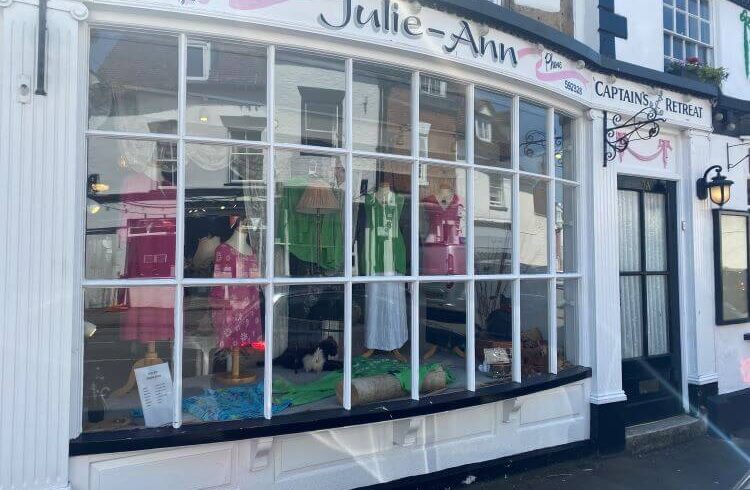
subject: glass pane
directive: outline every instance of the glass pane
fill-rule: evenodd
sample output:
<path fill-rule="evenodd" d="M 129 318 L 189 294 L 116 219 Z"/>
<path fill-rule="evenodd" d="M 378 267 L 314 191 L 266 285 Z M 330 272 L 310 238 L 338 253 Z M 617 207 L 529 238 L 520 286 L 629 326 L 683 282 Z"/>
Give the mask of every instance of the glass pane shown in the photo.
<path fill-rule="evenodd" d="M 411 221 L 411 163 L 381 159 L 367 158 L 355 158 L 353 163 L 354 167 L 354 191 L 353 224 L 354 228 L 353 273 L 357 275 L 409 275 L 411 270 L 410 243 L 412 230 Z"/>
<path fill-rule="evenodd" d="M 86 277 L 90 279 L 145 278 L 166 278 L 175 277 L 177 144 L 173 142 L 158 142 L 96 138 L 88 138 L 87 212 L 86 217 Z"/>
<path fill-rule="evenodd" d="M 476 368 L 476 385 L 481 386 L 512 382 L 512 307 L 512 293 L 513 283 L 509 281 L 477 281 L 475 285 L 475 308 L 476 340 L 475 346 Z"/>
<path fill-rule="evenodd" d="M 175 289 L 170 287 L 115 288 L 84 289 L 84 355 L 83 432 L 107 431 L 171 425 L 174 418 L 173 388 L 171 366 L 174 331 L 174 307 Z M 144 414 L 139 390 L 155 388 L 161 390 L 163 398 Z M 149 370 L 153 370 L 162 377 L 159 386 L 139 385 Z"/>
<path fill-rule="evenodd" d="M 352 333 L 353 356 L 352 363 L 352 407 L 375 404 L 397 399 L 408 399 L 411 395 L 411 371 L 409 362 L 410 344 L 410 294 L 406 283 L 375 282 L 377 283 L 353 284 Z M 343 325 L 341 334 L 343 339 Z"/>
<path fill-rule="evenodd" d="M 619 218 L 618 222 L 619 234 L 619 253 L 620 271 L 639 271 L 641 267 L 640 218 L 639 207 L 639 197 L 638 192 L 622 190 L 618 190 L 618 208 Z"/>
<path fill-rule="evenodd" d="M 420 346 L 420 392 L 421 396 L 430 396 L 433 392 L 457 391 L 466 390 L 466 288 L 464 283 L 438 282 L 420 284 L 419 313 L 420 339 L 424 339 Z"/>
<path fill-rule="evenodd" d="M 178 50 L 178 38 L 174 36 L 92 29 L 89 68 L 89 129 L 142 133 L 177 133 Z"/>
<path fill-rule="evenodd" d="M 686 0 L 676 0 L 676 5 L 678 9 L 686 10 Z"/>
<path fill-rule="evenodd" d="M 342 400 L 336 395 L 342 391 L 340 386 L 343 381 L 343 357 L 344 285 L 301 285 L 297 286 L 279 286 L 275 287 L 274 310 L 274 340 L 274 344 L 273 387 L 273 401 L 280 406 L 278 410 L 284 415 L 317 410 L 341 408 Z"/>
<path fill-rule="evenodd" d="M 664 6 L 663 9 L 664 29 L 669 30 L 674 30 L 674 10 L 670 7 Z"/>
<path fill-rule="evenodd" d="M 474 180 L 474 228 L 475 274 L 503 274 L 512 272 L 512 177 L 503 173 L 487 171 L 476 169 Z"/>
<path fill-rule="evenodd" d="M 673 38 L 673 53 L 672 55 L 675 59 L 682 60 L 684 59 L 684 45 L 683 41 L 677 38 Z"/>
<path fill-rule="evenodd" d="M 576 244 L 577 238 L 577 189 L 572 186 L 556 183 L 555 222 L 555 240 L 556 272 L 577 272 L 577 248 Z"/>
<path fill-rule="evenodd" d="M 185 245 L 185 276 L 193 278 L 240 278 L 259 277 L 265 275 L 266 197 L 266 150 L 250 147 L 186 144 Z"/>
<path fill-rule="evenodd" d="M 458 161 L 465 160 L 466 134 L 466 90 L 464 86 L 435 76 L 421 75 L 421 82 L 419 115 L 420 119 L 420 156 L 451 161 Z"/>
<path fill-rule="evenodd" d="M 670 36 L 665 34 L 664 37 L 664 55 L 667 57 L 671 57 L 671 54 L 672 40 Z"/>
<path fill-rule="evenodd" d="M 420 225 L 419 230 L 420 256 L 420 270 L 422 275 L 466 275 L 466 250 L 465 246 L 466 226 L 466 215 L 465 210 L 467 173 L 465 169 L 438 165 L 422 165 L 420 171 Z"/>
<path fill-rule="evenodd" d="M 557 364 L 558 372 L 571 368 L 579 363 L 578 303 L 578 280 L 556 280 L 556 304 L 557 350 Z"/>
<path fill-rule="evenodd" d="M 353 116 L 354 150 L 404 155 L 411 155 L 411 74 L 377 65 L 361 63 L 354 63 Z"/>
<path fill-rule="evenodd" d="M 699 13 L 699 4 L 698 0 L 690 0 L 688 1 L 689 13 L 696 15 L 700 14 Z"/>
<path fill-rule="evenodd" d="M 525 177 L 521 177 L 519 198 L 520 212 L 520 270 L 522 274 L 548 273 L 548 216 L 547 209 L 548 183 L 543 180 Z"/>
<path fill-rule="evenodd" d="M 343 208 L 345 177 L 345 168 L 341 157 L 303 152 L 277 151 L 275 162 L 275 220 L 276 230 L 275 270 L 277 276 L 311 277 L 320 276 L 342 276 L 344 256 Z"/>
<path fill-rule="evenodd" d="M 343 146 L 343 115 L 346 86 L 344 61 L 298 52 L 280 51 L 276 53 L 275 91 L 276 107 L 275 112 L 276 142 L 338 148 Z"/>
<path fill-rule="evenodd" d="M 721 215 L 721 249 L 723 313 L 724 320 L 728 321 L 748 318 L 748 294 L 747 290 L 748 276 L 748 265 L 747 258 L 748 236 L 747 220 L 746 216 L 728 215 Z"/>
<path fill-rule="evenodd" d="M 677 10 L 676 15 L 676 32 L 685 35 L 686 33 L 686 14 Z"/>
<path fill-rule="evenodd" d="M 668 301 L 667 278 L 664 276 L 649 276 L 646 278 L 647 296 L 648 345 L 648 351 L 651 356 L 669 353 L 668 336 Z"/>
<path fill-rule="evenodd" d="M 666 197 L 662 194 L 645 192 L 644 197 L 645 241 L 646 263 L 646 270 L 651 271 L 665 271 L 667 268 L 666 203 Z"/>
<path fill-rule="evenodd" d="M 267 94 L 266 90 L 267 74 L 266 48 L 226 43 L 215 40 L 205 41 L 192 39 L 188 41 L 186 131 L 191 135 L 240 140 L 262 141 L 266 139 L 267 119 Z"/>
<path fill-rule="evenodd" d="M 700 0 L 700 8 L 701 12 L 700 14 L 703 19 L 709 20 L 710 18 L 710 9 L 708 0 Z"/>
<path fill-rule="evenodd" d="M 264 403 L 263 377 L 264 373 L 264 295 L 261 287 L 248 285 L 194 287 L 185 289 L 183 310 L 184 326 L 183 353 L 183 420 L 185 424 L 227 421 L 263 417 Z M 274 411 L 280 410 L 284 405 L 274 405 Z"/>
<path fill-rule="evenodd" d="M 689 19 L 689 36 L 694 39 L 700 39 L 699 22 L 698 18 L 690 16 Z"/>
<path fill-rule="evenodd" d="M 642 284 L 640 276 L 624 276 L 620 278 L 620 307 L 621 325 L 622 355 L 623 359 L 639 357 L 643 356 L 643 337 Z"/>
<path fill-rule="evenodd" d="M 483 90 L 477 89 L 475 93 L 475 164 L 480 165 L 507 168 L 511 168 L 512 114 L 512 99 L 503 95 Z"/>
<path fill-rule="evenodd" d="M 549 350 L 548 338 L 549 326 L 548 321 L 549 301 L 548 282 L 544 280 L 529 280 L 520 282 L 521 292 L 520 290 L 521 303 L 520 307 L 521 325 L 522 377 L 526 378 L 549 373 L 549 367 L 548 348 Z"/>
<path fill-rule="evenodd" d="M 575 140 L 574 129 L 574 120 L 566 116 L 559 114 L 555 114 L 555 173 L 556 177 L 568 180 L 576 180 Z"/>
<path fill-rule="evenodd" d="M 704 47 L 700 46 L 698 51 L 698 55 L 701 62 L 702 63 L 709 63 L 708 53 L 708 49 Z"/>
<path fill-rule="evenodd" d="M 541 174 L 547 174 L 547 169 L 548 152 L 547 143 L 547 110 L 546 108 L 522 101 L 520 105 L 520 170 L 530 172 Z"/>
<path fill-rule="evenodd" d="M 702 22 L 701 25 L 701 36 L 700 38 L 703 43 L 709 44 L 711 43 L 710 24 L 707 22 Z"/>
<path fill-rule="evenodd" d="M 697 45 L 694 43 L 690 42 L 686 42 L 686 58 L 690 58 L 697 57 Z"/>

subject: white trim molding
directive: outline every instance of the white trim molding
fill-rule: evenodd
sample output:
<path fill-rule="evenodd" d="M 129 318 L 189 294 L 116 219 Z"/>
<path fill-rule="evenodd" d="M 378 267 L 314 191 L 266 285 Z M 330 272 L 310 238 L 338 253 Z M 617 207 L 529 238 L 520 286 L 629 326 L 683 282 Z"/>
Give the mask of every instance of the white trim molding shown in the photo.
<path fill-rule="evenodd" d="M 687 379 L 688 383 L 694 385 L 705 385 L 713 383 L 717 383 L 719 378 L 718 373 L 708 373 L 710 374 L 694 375 L 689 375 Z"/>
<path fill-rule="evenodd" d="M 627 401 L 627 396 L 623 390 L 613 392 L 598 394 L 592 394 L 590 398 L 590 403 L 597 405 L 601 405 Z"/>

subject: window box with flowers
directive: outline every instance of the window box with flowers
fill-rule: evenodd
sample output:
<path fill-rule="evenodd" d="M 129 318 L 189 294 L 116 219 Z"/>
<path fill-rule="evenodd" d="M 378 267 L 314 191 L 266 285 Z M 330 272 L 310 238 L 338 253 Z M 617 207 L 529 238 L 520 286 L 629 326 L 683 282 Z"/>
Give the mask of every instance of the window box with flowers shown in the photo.
<path fill-rule="evenodd" d="M 673 74 L 687 78 L 696 80 L 714 85 L 720 87 L 724 81 L 730 76 L 725 67 L 713 67 L 700 61 L 699 57 L 691 57 L 684 61 L 671 61 L 667 67 L 667 72 Z"/>

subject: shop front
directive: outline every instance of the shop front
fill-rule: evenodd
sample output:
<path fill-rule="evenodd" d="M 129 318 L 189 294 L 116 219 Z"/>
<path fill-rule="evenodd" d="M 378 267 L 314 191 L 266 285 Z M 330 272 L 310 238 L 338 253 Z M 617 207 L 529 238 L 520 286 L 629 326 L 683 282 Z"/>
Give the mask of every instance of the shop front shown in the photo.
<path fill-rule="evenodd" d="M 6 337 L 46 359 L 34 369 L 49 373 L 50 388 L 37 381 L 15 395 L 47 397 L 40 418 L 14 425 L 29 404 L 19 401 L 2 429 L 15 438 L 57 430 L 43 474 L 75 489 L 164 488 L 352 488 L 518 455 L 591 448 L 612 438 L 612 421 L 634 421 L 681 412 L 686 406 L 690 330 L 683 298 L 690 240 L 681 232 L 690 220 L 696 134 L 712 130 L 709 100 L 617 78 L 530 39 L 507 34 L 485 18 L 412 2 L 255 0 L 152 1 L 148 2 L 50 2 L 48 56 L 45 105 L 11 97 L 18 108 L 9 121 L 47 121 L 39 147 L 54 151 L 57 174 L 39 183 L 28 171 L 9 168 L 11 187 L 28 188 L 56 214 L 51 221 L 61 250 L 13 250 L 19 264 L 37 254 L 51 264 L 49 284 L 28 294 L 55 298 L 39 317 L 13 305 L 13 319 L 47 325 L 36 341 Z M 36 5 L 0 1 L 5 40 L 33 38 L 19 25 L 36 20 Z M 621 148 L 623 121 L 645 109 L 656 111 L 661 134 Z M 9 86 L 30 85 L 27 54 L 12 67 Z M 19 229 L 34 211 L 15 207 L 9 197 L 9 229 Z M 7 463 L 34 460 L 29 449 L 10 455 Z M 7 473 L 10 488 L 35 472 Z M 13 161 L 36 161 L 31 149 Z M 24 272 L 16 267 L 11 274 L 24 284 Z"/>

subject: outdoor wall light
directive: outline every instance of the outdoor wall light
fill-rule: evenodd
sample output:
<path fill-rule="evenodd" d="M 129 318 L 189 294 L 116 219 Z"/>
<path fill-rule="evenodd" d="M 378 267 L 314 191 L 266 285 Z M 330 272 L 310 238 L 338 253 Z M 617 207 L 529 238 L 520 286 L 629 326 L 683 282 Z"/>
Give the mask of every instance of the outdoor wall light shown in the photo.
<path fill-rule="evenodd" d="M 704 200 L 710 198 L 713 203 L 721 207 L 729 201 L 731 196 L 731 187 L 734 183 L 725 176 L 721 174 L 722 167 L 718 165 L 714 165 L 705 172 L 703 177 L 697 181 L 697 195 L 700 200 Z M 716 175 L 709 181 L 708 176 L 711 171 L 715 171 Z"/>

